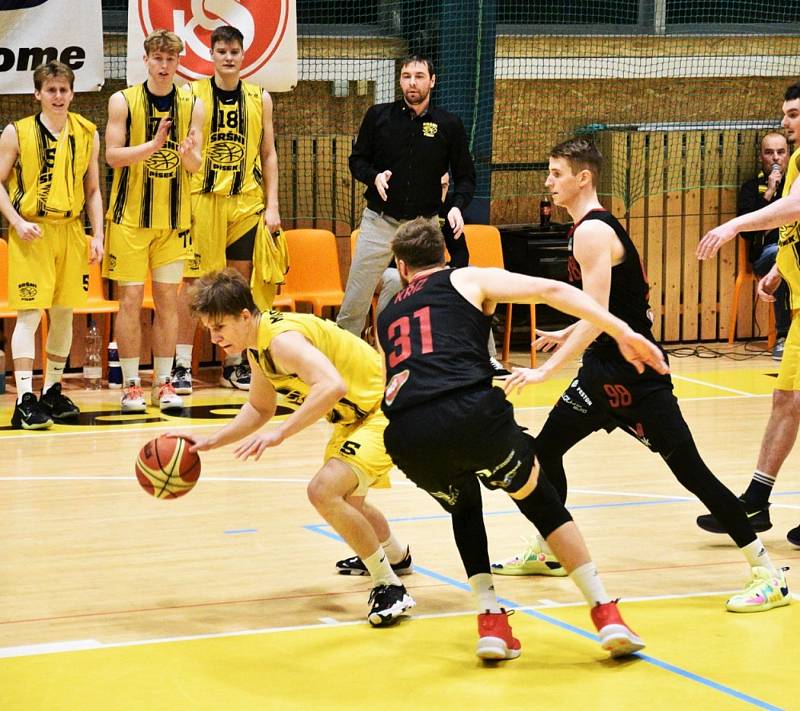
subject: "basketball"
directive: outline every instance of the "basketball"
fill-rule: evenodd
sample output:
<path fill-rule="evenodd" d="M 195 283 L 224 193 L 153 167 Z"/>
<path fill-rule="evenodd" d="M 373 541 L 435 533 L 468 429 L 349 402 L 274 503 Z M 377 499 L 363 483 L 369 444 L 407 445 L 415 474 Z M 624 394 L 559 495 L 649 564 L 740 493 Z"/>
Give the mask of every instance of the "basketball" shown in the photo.
<path fill-rule="evenodd" d="M 198 454 L 189 451 L 190 443 L 182 438 L 161 436 L 148 442 L 141 449 L 136 460 L 135 471 L 138 482 L 147 493 L 157 498 L 177 498 L 186 494 L 194 487 L 200 475 L 201 463 Z"/>

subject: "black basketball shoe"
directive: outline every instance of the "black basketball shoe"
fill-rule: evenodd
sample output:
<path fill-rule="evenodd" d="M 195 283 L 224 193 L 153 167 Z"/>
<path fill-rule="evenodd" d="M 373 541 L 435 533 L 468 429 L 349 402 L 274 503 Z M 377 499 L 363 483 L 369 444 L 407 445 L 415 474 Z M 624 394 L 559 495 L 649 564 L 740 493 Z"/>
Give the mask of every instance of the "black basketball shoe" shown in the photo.
<path fill-rule="evenodd" d="M 41 406 L 50 416 L 55 422 L 77 418 L 80 412 L 79 409 L 71 399 L 62 394 L 62 383 L 54 383 L 46 392 L 42 393 L 39 402 Z"/>
<path fill-rule="evenodd" d="M 11 422 L 12 427 L 17 429 L 36 430 L 51 428 L 53 422 L 47 410 L 43 408 L 33 393 L 25 393 L 22 397 L 21 402 L 16 403 L 12 417 Z"/>
<path fill-rule="evenodd" d="M 787 534 L 787 539 L 790 544 L 800 547 L 800 525 L 790 530 Z"/>
<path fill-rule="evenodd" d="M 369 572 L 360 557 L 356 556 L 337 561 L 335 565 L 337 572 L 344 575 L 369 575 Z M 392 563 L 391 567 L 395 574 L 399 576 L 413 573 L 413 566 L 409 548 L 407 546 L 407 551 L 405 557 L 397 563 Z"/>
<path fill-rule="evenodd" d="M 743 497 L 739 497 L 740 502 L 741 501 L 754 532 L 762 532 L 770 529 L 772 526 L 768 510 L 770 506 L 769 501 L 765 504 L 754 505 L 747 502 Z M 697 517 L 696 521 L 698 526 L 702 529 L 709 532 L 723 534 L 727 532 L 715 518 L 712 514 L 706 514 Z"/>
<path fill-rule="evenodd" d="M 393 623 L 406 611 L 416 605 L 416 604 L 403 585 L 378 585 L 372 589 L 369 599 L 371 609 L 368 618 L 371 625 L 376 627 L 389 625 Z"/>

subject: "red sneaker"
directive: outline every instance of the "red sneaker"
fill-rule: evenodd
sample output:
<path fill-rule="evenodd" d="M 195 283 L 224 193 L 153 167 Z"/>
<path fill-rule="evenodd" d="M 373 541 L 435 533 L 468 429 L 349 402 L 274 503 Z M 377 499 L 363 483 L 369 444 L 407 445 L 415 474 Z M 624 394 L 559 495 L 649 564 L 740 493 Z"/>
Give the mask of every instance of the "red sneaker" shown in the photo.
<path fill-rule="evenodd" d="M 478 625 L 479 639 L 476 653 L 479 658 L 489 660 L 496 660 L 515 659 L 521 655 L 521 644 L 513 635 L 507 618 L 509 614 L 504 608 L 498 613 L 487 612 L 478 615 Z"/>
<path fill-rule="evenodd" d="M 610 653 L 611 657 L 617 657 L 629 655 L 644 648 L 645 644 L 623 620 L 617 608 L 617 600 L 602 604 L 596 604 L 591 610 L 591 618 L 599 634 L 602 648 Z"/>

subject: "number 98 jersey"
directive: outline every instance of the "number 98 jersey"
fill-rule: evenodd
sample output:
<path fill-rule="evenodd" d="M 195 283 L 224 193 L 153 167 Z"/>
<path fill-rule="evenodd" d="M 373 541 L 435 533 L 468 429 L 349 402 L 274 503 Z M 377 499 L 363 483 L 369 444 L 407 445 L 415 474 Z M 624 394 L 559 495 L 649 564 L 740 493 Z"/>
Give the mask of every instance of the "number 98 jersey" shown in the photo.
<path fill-rule="evenodd" d="M 450 283 L 454 270 L 445 269 L 421 274 L 395 296 L 378 317 L 378 336 L 385 360 L 387 384 L 382 406 L 388 417 L 407 408 L 430 401 L 444 394 L 491 383 L 492 375 L 487 349 L 491 319 L 464 298 Z"/>

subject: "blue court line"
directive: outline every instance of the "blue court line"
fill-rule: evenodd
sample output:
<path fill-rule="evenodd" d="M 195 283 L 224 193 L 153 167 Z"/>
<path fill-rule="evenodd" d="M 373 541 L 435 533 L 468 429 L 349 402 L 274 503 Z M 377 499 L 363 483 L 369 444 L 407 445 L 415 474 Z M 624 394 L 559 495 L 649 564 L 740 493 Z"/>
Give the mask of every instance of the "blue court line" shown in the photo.
<path fill-rule="evenodd" d="M 772 711 L 784 711 L 784 709 L 720 683 L 706 678 L 695 673 L 638 651 L 633 655 L 654 666 L 749 704 L 755 707 Z M 536 610 L 526 609 L 516 609 L 519 613 L 524 614 L 551 625 L 593 641 L 600 641 L 597 635 Z M 418 566 L 415 562 L 413 571 L 432 579 L 458 589 L 469 592 L 471 588 L 468 584 L 432 570 Z M 343 538 L 331 530 L 329 524 L 310 524 L 302 526 L 308 530 L 343 543 Z M 498 598 L 498 602 L 509 608 L 525 608 L 518 603 L 507 598 Z M 417 519 L 397 519 L 402 521 L 424 520 L 437 517 L 421 517 Z M 666 503 L 673 503 L 670 499 Z"/>
<path fill-rule="evenodd" d="M 227 530 L 223 532 L 226 534 L 236 534 L 255 533 L 259 530 L 251 527 L 250 529 L 239 529 Z"/>

